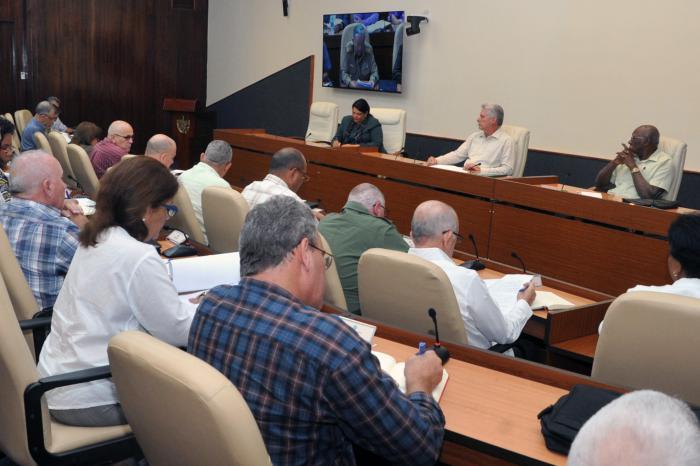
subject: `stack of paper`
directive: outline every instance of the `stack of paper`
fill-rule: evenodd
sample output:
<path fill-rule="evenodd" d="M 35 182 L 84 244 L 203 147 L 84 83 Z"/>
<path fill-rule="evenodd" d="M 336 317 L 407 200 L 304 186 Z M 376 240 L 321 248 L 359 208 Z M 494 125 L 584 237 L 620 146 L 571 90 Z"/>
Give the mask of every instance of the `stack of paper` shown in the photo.
<path fill-rule="evenodd" d="M 240 264 L 239 253 L 232 253 L 209 255 L 169 260 L 165 260 L 175 287 L 179 293 L 184 293 L 207 290 L 215 286 L 223 284 L 236 285 L 240 280 Z"/>
<path fill-rule="evenodd" d="M 406 392 L 406 381 L 404 373 L 405 362 L 398 362 L 391 356 L 385 353 L 377 352 L 371 352 L 379 361 L 381 369 L 395 380 L 400 390 L 405 394 Z M 433 398 L 437 401 L 439 401 L 445 388 L 449 376 L 446 370 L 443 367 L 443 374 L 440 382 L 434 389 L 432 393 Z"/>
<path fill-rule="evenodd" d="M 518 291 L 522 288 L 523 285 L 533 279 L 533 275 L 521 274 L 509 274 L 497 279 L 490 279 L 484 280 L 492 298 L 499 308 L 504 311 L 510 310 L 516 303 Z M 534 310 L 546 307 L 550 310 L 564 309 L 575 306 L 572 303 L 560 297 L 554 293 L 545 291 L 537 291 L 535 300 L 530 307 Z"/>

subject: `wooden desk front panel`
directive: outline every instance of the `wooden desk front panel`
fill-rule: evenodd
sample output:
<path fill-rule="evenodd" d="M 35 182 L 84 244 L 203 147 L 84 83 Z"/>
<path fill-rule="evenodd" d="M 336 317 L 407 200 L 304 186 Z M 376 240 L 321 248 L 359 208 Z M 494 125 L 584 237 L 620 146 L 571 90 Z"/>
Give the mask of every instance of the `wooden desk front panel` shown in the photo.
<path fill-rule="evenodd" d="M 261 180 L 268 174 L 271 157 L 269 155 L 237 148 L 233 149 L 233 163 L 224 178 L 229 184 L 243 188 L 253 181 Z"/>
<path fill-rule="evenodd" d="M 493 260 L 517 266 L 517 261 L 510 256 L 512 251 L 518 252 L 529 270 L 616 296 L 638 284 L 654 284 L 659 285 L 670 283 L 666 263 L 668 249 L 665 241 L 587 223 L 577 220 L 568 219 L 503 205 L 494 205 L 489 257 Z"/>

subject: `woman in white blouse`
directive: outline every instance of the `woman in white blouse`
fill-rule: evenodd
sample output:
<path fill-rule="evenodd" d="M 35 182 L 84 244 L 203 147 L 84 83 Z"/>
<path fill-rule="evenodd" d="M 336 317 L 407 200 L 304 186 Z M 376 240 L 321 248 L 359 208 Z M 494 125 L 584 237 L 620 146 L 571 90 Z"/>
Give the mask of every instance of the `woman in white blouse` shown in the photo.
<path fill-rule="evenodd" d="M 111 337 L 123 331 L 140 329 L 174 345 L 186 346 L 194 309 L 181 302 L 164 263 L 152 245 L 143 242 L 157 238 L 166 220 L 178 210 L 170 204 L 178 188 L 178 182 L 163 165 L 151 158 L 137 157 L 119 162 L 102 179 L 96 202 L 96 212 L 80 235 L 80 243 L 54 307 L 51 330 L 41 352 L 38 368 L 40 375 L 44 377 L 108 364 L 107 345 Z M 60 423 L 82 426 L 102 426 L 125 424 L 126 420 L 118 402 L 114 385 L 109 379 L 56 389 L 46 394 L 51 415 Z"/>

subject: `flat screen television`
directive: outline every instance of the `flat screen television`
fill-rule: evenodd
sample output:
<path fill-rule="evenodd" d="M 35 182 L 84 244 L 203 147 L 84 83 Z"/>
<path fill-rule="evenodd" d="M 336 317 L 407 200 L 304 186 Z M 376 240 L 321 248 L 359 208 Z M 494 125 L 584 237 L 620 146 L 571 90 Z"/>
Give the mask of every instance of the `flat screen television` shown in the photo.
<path fill-rule="evenodd" d="M 402 62 L 405 21 L 404 11 L 388 11 L 383 12 L 330 14 L 323 16 L 323 63 L 322 86 L 328 87 L 400 93 L 402 86 Z"/>

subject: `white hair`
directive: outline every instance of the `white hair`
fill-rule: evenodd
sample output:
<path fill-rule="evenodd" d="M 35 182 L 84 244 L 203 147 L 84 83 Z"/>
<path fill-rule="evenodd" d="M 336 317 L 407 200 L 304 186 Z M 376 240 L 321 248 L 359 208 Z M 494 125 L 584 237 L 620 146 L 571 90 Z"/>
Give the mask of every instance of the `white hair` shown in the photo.
<path fill-rule="evenodd" d="M 33 194 L 37 192 L 44 180 L 51 178 L 58 162 L 56 162 L 53 156 L 41 150 L 29 150 L 21 153 L 14 158 L 11 166 L 10 187 L 10 191 L 15 194 Z"/>
<path fill-rule="evenodd" d="M 378 202 L 383 205 L 385 205 L 385 198 L 381 191 L 375 186 L 369 183 L 362 183 L 353 188 L 350 192 L 348 197 L 348 201 L 358 202 L 371 212 L 374 205 Z"/>
<path fill-rule="evenodd" d="M 414 213 L 411 224 L 411 234 L 416 244 L 420 244 L 427 240 L 435 238 L 439 236 L 447 230 L 458 232 L 458 220 L 457 215 L 453 208 L 443 202 L 435 200 L 430 200 L 422 203 L 417 207 Z"/>
<path fill-rule="evenodd" d="M 614 465 L 657 466 L 664 465 L 683 466 L 700 465 L 700 429 L 697 418 L 684 402 L 659 392 L 648 390 L 641 390 L 626 394 L 605 406 L 586 422 L 577 435 L 570 450 L 568 461 L 568 466 L 601 466 Z"/>

